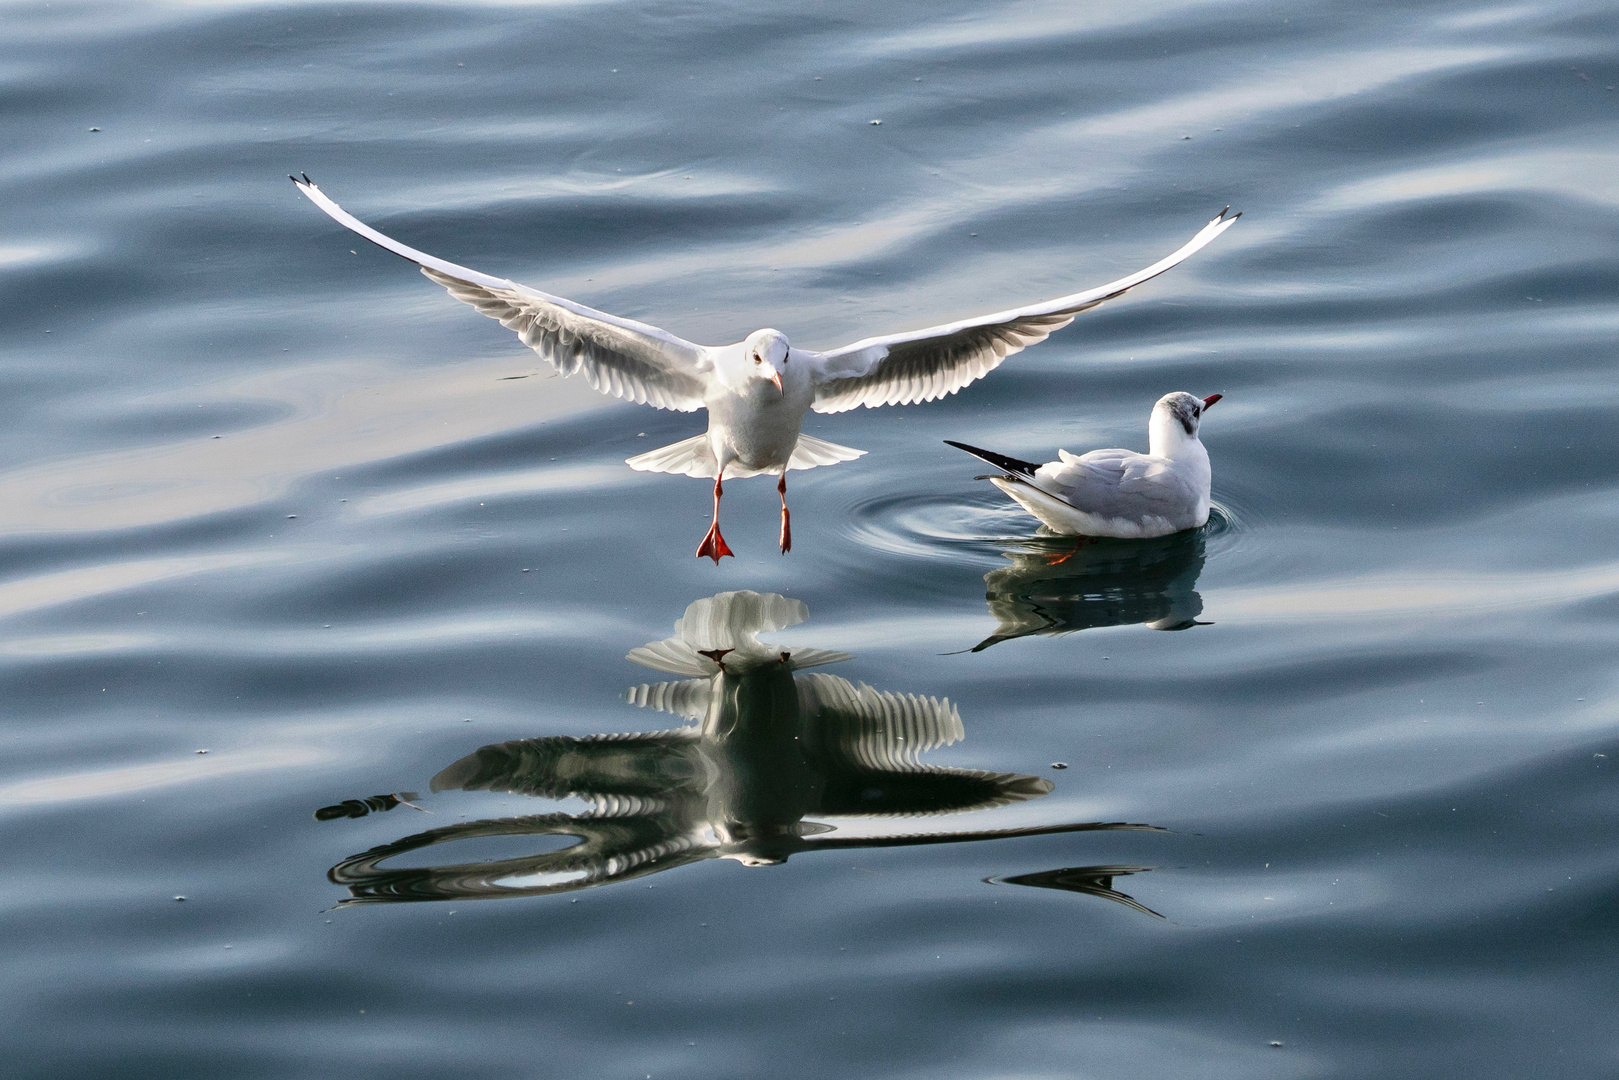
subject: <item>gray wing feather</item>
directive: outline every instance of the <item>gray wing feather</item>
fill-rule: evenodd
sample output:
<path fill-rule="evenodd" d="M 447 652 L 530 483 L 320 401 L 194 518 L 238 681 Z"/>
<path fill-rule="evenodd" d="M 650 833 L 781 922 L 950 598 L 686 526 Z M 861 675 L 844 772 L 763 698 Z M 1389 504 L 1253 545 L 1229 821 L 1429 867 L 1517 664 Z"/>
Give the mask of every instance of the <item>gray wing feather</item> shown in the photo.
<path fill-rule="evenodd" d="M 1157 263 L 1124 278 L 1093 289 L 1024 307 L 931 328 L 864 340 L 821 355 L 817 362 L 815 411 L 832 414 L 854 408 L 922 402 L 950 395 L 998 367 L 1005 358 L 1067 326 L 1076 316 L 1172 268 L 1209 243 L 1240 217 L 1223 211 L 1185 245 Z"/>
<path fill-rule="evenodd" d="M 521 340 L 564 375 L 579 373 L 598 391 L 630 401 L 678 411 L 695 411 L 703 407 L 705 373 L 711 366 L 704 348 L 653 326 L 615 316 L 507 280 L 486 275 L 413 249 L 364 224 L 342 209 L 311 182 L 294 180 L 301 191 L 334 220 L 374 243 L 417 264 L 426 276 L 447 288 L 452 295 L 517 332 Z"/>
<path fill-rule="evenodd" d="M 702 408 L 704 385 L 694 356 L 686 369 L 671 363 L 667 344 L 647 341 L 643 334 L 575 313 L 523 287 L 494 288 L 423 265 L 423 274 L 447 288 L 450 294 L 517 333 L 520 339 L 563 375 L 580 373 L 594 389 L 611 396 L 670 410 L 689 412 Z"/>
<path fill-rule="evenodd" d="M 1174 471 L 1154 465 L 1154 459 L 1124 451 L 1094 451 L 1059 466 L 1046 466 L 1037 477 L 1036 484 L 1080 509 L 1104 517 L 1137 520 L 1150 516 L 1173 520 L 1184 515 L 1187 507 L 1197 504 L 1199 494 L 1187 479 Z"/>

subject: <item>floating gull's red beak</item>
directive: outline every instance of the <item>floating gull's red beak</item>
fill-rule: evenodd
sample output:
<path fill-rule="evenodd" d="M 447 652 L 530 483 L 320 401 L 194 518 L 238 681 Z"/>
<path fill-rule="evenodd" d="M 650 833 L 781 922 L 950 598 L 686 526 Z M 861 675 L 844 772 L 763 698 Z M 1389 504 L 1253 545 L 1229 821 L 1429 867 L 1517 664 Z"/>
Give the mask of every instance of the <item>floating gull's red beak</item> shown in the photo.
<path fill-rule="evenodd" d="M 784 395 L 784 390 L 781 377 L 779 372 L 777 372 L 772 375 L 771 380 L 778 390 L 778 393 Z"/>
<path fill-rule="evenodd" d="M 1223 395 L 1218 393 L 1209 396 L 1202 399 L 1205 409 L 1209 408 L 1222 399 Z"/>

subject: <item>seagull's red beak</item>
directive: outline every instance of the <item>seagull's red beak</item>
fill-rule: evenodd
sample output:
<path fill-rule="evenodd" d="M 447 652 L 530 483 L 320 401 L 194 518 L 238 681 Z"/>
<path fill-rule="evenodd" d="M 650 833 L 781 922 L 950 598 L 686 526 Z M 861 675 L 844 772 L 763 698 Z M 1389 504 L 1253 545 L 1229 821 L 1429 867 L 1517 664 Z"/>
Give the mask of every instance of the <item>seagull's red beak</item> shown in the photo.
<path fill-rule="evenodd" d="M 778 388 L 778 393 L 784 396 L 784 390 L 780 373 L 775 371 L 771 377 L 771 382 Z"/>
<path fill-rule="evenodd" d="M 1205 409 L 1211 407 L 1216 403 L 1223 398 L 1223 395 L 1218 393 L 1209 396 L 1202 399 Z"/>

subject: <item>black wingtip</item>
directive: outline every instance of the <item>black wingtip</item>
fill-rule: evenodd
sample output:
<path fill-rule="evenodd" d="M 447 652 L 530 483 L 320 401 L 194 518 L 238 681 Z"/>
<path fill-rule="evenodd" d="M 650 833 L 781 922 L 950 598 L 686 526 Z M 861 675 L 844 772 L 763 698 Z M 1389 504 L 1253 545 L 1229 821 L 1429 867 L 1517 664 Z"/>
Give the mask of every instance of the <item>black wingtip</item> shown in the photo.
<path fill-rule="evenodd" d="M 297 176 L 289 174 L 289 179 L 296 184 L 299 182 Z"/>
<path fill-rule="evenodd" d="M 314 186 L 313 182 L 308 176 L 307 172 L 303 172 L 302 175 L 304 183 L 310 186 Z"/>
<path fill-rule="evenodd" d="M 989 463 L 1013 473 L 1025 476 L 1033 476 L 1041 466 L 1037 463 L 1028 462 L 952 440 L 943 440 L 946 444 L 973 455 Z"/>

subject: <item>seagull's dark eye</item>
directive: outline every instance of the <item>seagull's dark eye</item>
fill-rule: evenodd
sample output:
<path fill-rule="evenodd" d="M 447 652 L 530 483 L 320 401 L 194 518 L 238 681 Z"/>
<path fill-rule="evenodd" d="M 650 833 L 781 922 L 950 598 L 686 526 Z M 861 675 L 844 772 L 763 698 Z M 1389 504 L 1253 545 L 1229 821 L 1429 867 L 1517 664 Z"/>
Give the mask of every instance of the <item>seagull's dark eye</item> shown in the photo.
<path fill-rule="evenodd" d="M 755 354 L 752 361 L 756 364 L 762 364 L 762 357 L 756 354 Z"/>

